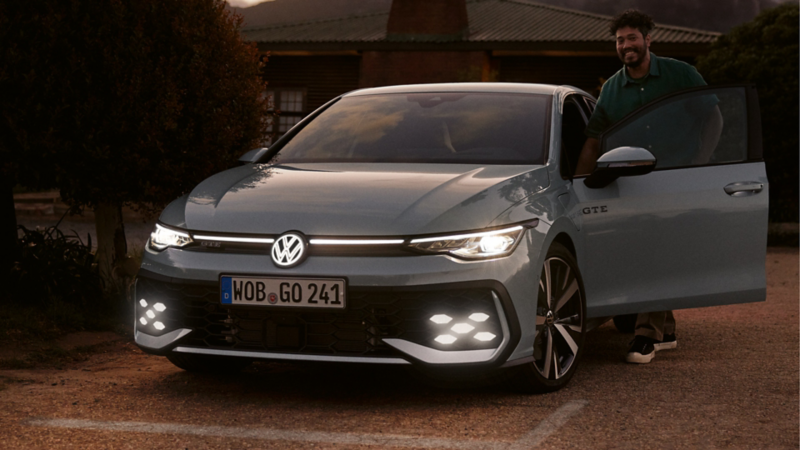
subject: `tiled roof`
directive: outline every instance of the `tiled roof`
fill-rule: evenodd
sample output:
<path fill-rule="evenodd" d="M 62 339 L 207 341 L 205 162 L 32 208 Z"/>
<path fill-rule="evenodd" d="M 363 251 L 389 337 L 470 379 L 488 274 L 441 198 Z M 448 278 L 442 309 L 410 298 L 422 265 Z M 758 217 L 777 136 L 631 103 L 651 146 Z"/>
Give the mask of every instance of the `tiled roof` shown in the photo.
<path fill-rule="evenodd" d="M 389 13 L 387 12 L 336 19 L 331 19 L 244 29 L 242 33 L 246 40 L 260 42 L 306 42 L 310 43 L 325 42 L 376 42 L 385 40 Z"/>
<path fill-rule="evenodd" d="M 611 17 L 547 5 L 527 0 L 468 0 L 469 31 L 467 36 L 458 42 L 475 44 L 490 43 L 536 42 L 540 43 L 553 42 L 570 43 L 593 42 L 609 42 L 613 40 L 608 30 Z M 363 43 L 400 42 L 453 43 L 436 37 L 424 38 L 417 37 L 393 38 L 389 41 L 386 33 L 389 12 L 366 15 L 244 29 L 242 33 L 245 39 L 262 43 Z M 674 26 L 657 24 L 651 35 L 655 42 L 673 44 L 709 44 L 718 38 L 719 33 Z"/>

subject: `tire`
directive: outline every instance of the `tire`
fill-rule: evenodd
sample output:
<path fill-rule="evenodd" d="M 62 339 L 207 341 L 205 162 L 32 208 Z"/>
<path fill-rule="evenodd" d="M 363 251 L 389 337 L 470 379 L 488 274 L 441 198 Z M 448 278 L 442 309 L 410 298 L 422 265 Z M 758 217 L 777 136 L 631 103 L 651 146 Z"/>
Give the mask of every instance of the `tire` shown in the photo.
<path fill-rule="evenodd" d="M 172 353 L 166 356 L 169 361 L 174 365 L 188 372 L 207 373 L 216 373 L 220 374 L 227 373 L 235 373 L 249 366 L 252 362 L 251 360 L 244 358 L 220 356 L 179 353 Z"/>
<path fill-rule="evenodd" d="M 626 334 L 630 334 L 634 333 L 638 314 L 626 314 L 626 315 L 613 316 L 613 321 L 616 328 L 619 332 Z"/>
<path fill-rule="evenodd" d="M 533 348 L 533 361 L 514 368 L 509 380 L 513 389 L 528 393 L 541 393 L 555 391 L 565 386 L 575 373 L 583 350 L 586 331 L 586 307 L 583 282 L 574 256 L 561 244 L 554 242 L 548 251 L 543 266 L 536 300 L 537 304 L 535 321 L 536 333 Z"/>

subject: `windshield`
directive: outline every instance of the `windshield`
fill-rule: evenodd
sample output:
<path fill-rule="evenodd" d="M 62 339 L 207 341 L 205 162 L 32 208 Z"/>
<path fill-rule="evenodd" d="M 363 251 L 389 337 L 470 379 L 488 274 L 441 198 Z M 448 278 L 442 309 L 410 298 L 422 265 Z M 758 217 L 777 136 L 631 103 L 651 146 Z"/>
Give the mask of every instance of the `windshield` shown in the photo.
<path fill-rule="evenodd" d="M 366 162 L 500 164 L 544 164 L 544 159 L 551 97 L 546 95 L 490 93 L 413 93 L 358 96 L 343 98 L 314 119 L 285 144 L 273 163 L 314 162 Z"/>

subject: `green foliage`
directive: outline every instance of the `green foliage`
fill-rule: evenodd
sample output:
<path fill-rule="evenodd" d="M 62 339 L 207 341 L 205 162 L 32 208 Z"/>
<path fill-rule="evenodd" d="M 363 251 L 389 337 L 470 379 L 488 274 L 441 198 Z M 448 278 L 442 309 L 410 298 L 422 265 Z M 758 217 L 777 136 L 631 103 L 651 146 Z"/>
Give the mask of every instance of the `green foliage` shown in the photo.
<path fill-rule="evenodd" d="M 65 201 L 74 206 L 130 203 L 157 208 L 185 192 L 202 179 L 235 163 L 238 156 L 261 142 L 266 129 L 266 104 L 257 49 L 240 38 L 241 19 L 226 11 L 224 0 L 42 0 L 0 3 L 0 119 L 0 147 L 4 161 L 13 161 L 31 177 L 55 180 Z M 5 173 L 16 169 L 8 165 Z"/>
<path fill-rule="evenodd" d="M 754 83 L 758 89 L 763 132 L 764 154 L 770 186 L 770 219 L 779 222 L 798 222 L 798 124 L 800 120 L 798 100 L 798 61 L 800 34 L 798 24 L 798 3 L 786 3 L 780 6 L 763 12 L 750 22 L 735 28 L 714 43 L 710 53 L 698 60 L 697 69 L 710 84 L 718 84 L 747 82 Z"/>

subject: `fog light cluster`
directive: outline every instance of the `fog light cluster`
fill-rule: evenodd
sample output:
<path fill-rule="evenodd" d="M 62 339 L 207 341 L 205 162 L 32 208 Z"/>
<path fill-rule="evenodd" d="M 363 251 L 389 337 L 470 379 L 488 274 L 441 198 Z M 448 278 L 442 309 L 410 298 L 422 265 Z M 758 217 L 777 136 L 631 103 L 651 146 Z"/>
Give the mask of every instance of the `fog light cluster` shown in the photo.
<path fill-rule="evenodd" d="M 490 318 L 488 314 L 481 312 L 477 312 L 471 314 L 468 318 L 473 324 L 463 322 L 455 324 L 448 329 L 458 335 L 462 335 L 470 333 L 475 330 L 479 324 L 484 322 Z M 445 314 L 437 314 L 428 319 L 432 322 L 438 325 L 446 325 L 455 319 Z M 487 342 L 492 340 L 497 336 L 490 332 L 480 330 L 472 336 L 476 341 Z M 433 339 L 437 342 L 447 345 L 452 344 L 459 338 L 451 334 L 442 334 Z"/>
<path fill-rule="evenodd" d="M 144 326 L 148 325 L 149 322 L 148 319 L 152 320 L 157 317 L 157 313 L 162 312 L 166 310 L 166 306 L 161 302 L 153 304 L 152 309 L 148 309 L 145 313 L 144 316 L 140 317 L 139 322 Z M 165 329 L 165 325 L 160 321 L 155 321 L 151 324 L 156 330 L 160 331 Z M 144 299 L 139 300 L 139 305 L 143 308 L 148 308 L 148 302 Z"/>

